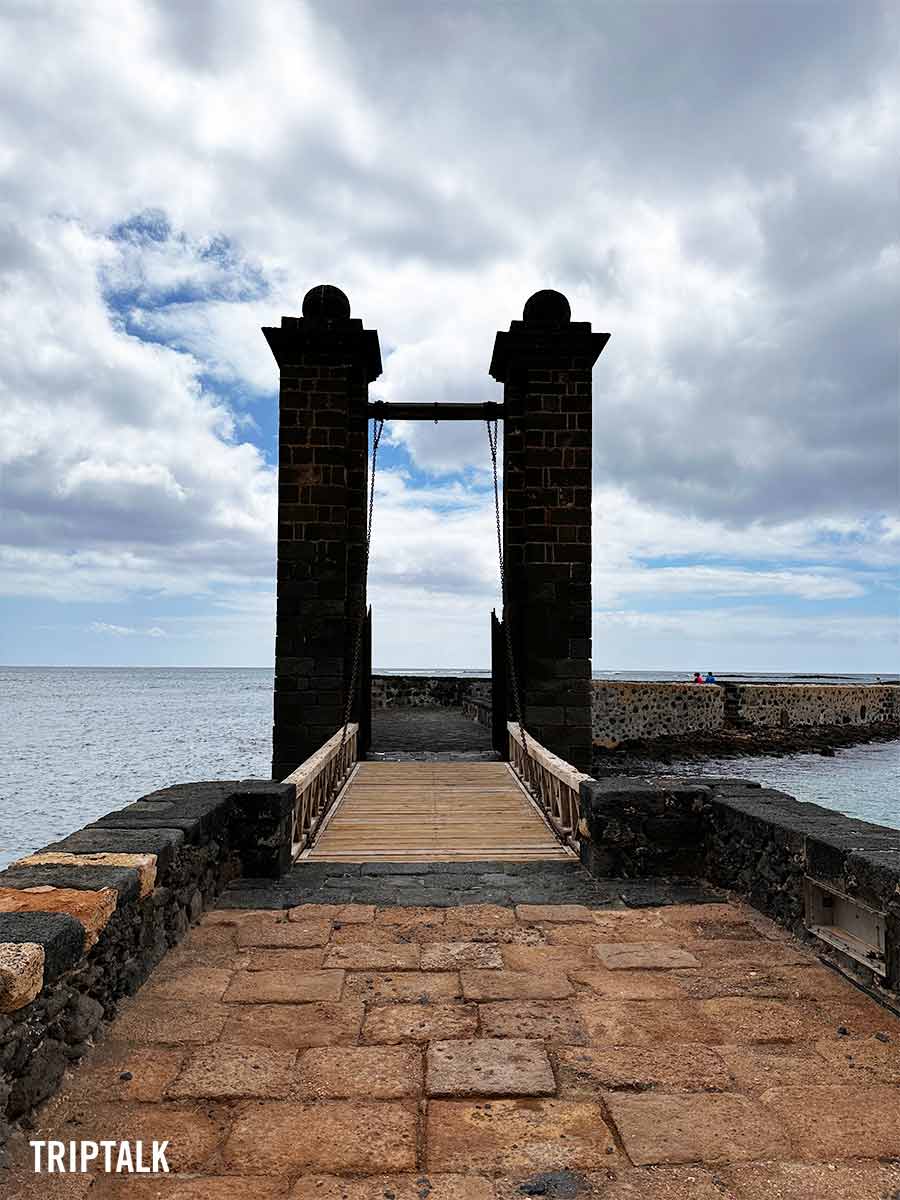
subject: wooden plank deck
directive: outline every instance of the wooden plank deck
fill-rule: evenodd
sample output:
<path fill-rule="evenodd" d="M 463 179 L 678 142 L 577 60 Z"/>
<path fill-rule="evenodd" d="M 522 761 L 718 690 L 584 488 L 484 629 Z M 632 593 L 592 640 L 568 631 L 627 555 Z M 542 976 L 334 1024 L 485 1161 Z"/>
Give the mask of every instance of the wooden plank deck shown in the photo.
<path fill-rule="evenodd" d="M 355 769 L 313 846 L 300 857 L 315 861 L 388 862 L 416 862 L 466 860 L 522 861 L 572 858 L 572 852 L 563 846 L 506 763 L 403 762 L 363 762 Z"/>

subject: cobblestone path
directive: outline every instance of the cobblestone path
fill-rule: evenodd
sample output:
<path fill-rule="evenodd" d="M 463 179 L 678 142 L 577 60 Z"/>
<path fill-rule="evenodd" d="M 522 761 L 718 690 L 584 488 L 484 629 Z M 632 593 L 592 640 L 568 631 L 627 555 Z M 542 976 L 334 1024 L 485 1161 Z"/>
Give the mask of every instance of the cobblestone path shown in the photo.
<path fill-rule="evenodd" d="M 900 1190 L 900 1118 L 900 1023 L 751 909 L 734 903 L 671 903 L 691 896 L 665 884 L 590 881 L 579 868 L 463 864 L 456 881 L 482 879 L 485 894 L 506 896 L 506 902 L 445 904 L 393 904 L 406 878 L 417 896 L 441 872 L 357 866 L 348 876 L 293 872 L 275 892 L 242 884 L 225 897 L 243 906 L 212 910 L 166 958 L 142 991 L 125 1005 L 110 1032 L 39 1113 L 31 1138 L 169 1140 L 170 1177 L 32 1176 L 23 1137 L 14 1138 L 12 1170 L 0 1175 L 0 1195 L 21 1200 L 234 1200 L 587 1200 L 883 1200 Z"/>

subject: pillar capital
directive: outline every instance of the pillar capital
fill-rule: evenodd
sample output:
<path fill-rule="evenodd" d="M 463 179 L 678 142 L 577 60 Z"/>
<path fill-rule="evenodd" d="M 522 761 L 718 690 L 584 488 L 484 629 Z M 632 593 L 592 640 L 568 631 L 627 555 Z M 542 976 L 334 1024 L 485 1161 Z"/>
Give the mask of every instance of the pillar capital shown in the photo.
<path fill-rule="evenodd" d="M 360 367 L 366 382 L 371 382 L 382 373 L 382 364 L 377 331 L 365 329 L 361 320 L 350 316 L 350 301 L 340 289 L 328 284 L 311 288 L 302 301 L 302 316 L 282 316 L 280 326 L 261 328 L 280 369 L 306 361 L 311 356 L 339 357 Z"/>
<path fill-rule="evenodd" d="M 497 382 L 506 383 L 516 368 L 537 365 L 573 364 L 573 360 L 578 360 L 577 365 L 591 369 L 611 336 L 607 333 L 594 333 L 590 322 L 572 322 L 569 302 L 563 294 L 549 288 L 534 293 L 525 303 L 522 320 L 511 321 L 509 331 L 499 331 L 496 335 L 489 372 Z"/>

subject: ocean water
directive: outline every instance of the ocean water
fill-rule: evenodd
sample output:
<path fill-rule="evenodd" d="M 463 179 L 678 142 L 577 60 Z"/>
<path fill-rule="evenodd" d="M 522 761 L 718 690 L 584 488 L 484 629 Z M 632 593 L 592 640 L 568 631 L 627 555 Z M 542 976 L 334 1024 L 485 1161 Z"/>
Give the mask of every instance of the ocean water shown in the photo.
<path fill-rule="evenodd" d="M 272 669 L 76 668 L 0 668 L 0 867 L 159 787 L 191 780 L 269 776 L 271 748 Z M 749 776 L 798 796 L 873 821 L 900 827 L 900 742 L 852 747 L 829 759 L 814 755 L 733 760 L 704 765 L 705 773 Z M 604 672 L 601 677 L 674 679 L 690 677 L 690 672 Z M 873 682 L 874 676 L 831 677 L 831 682 Z"/>

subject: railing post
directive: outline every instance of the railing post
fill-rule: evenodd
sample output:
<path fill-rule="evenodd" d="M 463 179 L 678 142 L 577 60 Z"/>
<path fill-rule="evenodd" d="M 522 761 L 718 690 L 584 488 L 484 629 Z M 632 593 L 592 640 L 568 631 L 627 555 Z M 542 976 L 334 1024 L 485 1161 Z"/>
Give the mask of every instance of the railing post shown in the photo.
<path fill-rule="evenodd" d="M 369 605 L 366 615 L 363 631 L 363 640 L 361 650 L 359 693 L 357 700 L 359 732 L 358 737 L 358 757 L 363 760 L 367 755 L 371 745 L 372 723 L 372 609 Z"/>

